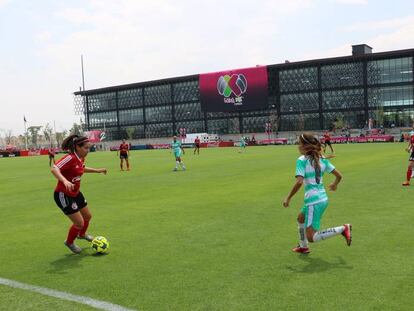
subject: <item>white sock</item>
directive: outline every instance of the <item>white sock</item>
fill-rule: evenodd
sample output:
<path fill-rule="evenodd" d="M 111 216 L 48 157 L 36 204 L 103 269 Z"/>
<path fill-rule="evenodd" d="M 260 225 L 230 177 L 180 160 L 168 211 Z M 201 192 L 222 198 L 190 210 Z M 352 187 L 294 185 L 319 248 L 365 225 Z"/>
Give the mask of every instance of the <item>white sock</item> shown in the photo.
<path fill-rule="evenodd" d="M 176 165 L 175 168 L 178 169 L 179 161 L 176 161 Z"/>
<path fill-rule="evenodd" d="M 180 162 L 181 167 L 184 169 L 185 169 L 185 166 L 183 162 Z"/>
<path fill-rule="evenodd" d="M 299 239 L 299 246 L 302 248 L 308 248 L 308 241 L 306 235 L 305 224 L 303 223 L 298 223 Z"/>
<path fill-rule="evenodd" d="M 313 237 L 313 241 L 315 242 L 327 239 L 340 234 L 345 230 L 345 228 L 344 226 L 340 226 L 340 227 L 329 228 L 316 232 Z"/>

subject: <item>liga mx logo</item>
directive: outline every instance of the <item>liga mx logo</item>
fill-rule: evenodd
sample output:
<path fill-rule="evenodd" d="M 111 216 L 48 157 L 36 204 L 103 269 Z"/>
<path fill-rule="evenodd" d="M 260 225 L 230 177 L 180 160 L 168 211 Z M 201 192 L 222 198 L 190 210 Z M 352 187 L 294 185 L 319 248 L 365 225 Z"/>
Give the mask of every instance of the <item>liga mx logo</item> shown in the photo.
<path fill-rule="evenodd" d="M 218 93 L 224 97 L 224 103 L 230 103 L 236 105 L 243 105 L 243 99 L 242 95 L 247 91 L 247 81 L 246 77 L 242 74 L 232 74 L 231 76 L 229 75 L 220 76 L 217 82 L 217 87 Z"/>

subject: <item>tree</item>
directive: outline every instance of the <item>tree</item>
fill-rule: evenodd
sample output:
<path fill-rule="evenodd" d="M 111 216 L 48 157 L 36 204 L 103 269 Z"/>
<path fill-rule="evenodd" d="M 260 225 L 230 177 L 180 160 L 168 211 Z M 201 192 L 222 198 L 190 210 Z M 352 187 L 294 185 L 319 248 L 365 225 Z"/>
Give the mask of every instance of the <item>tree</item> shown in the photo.
<path fill-rule="evenodd" d="M 376 121 L 377 125 L 382 126 L 384 125 L 384 119 L 385 119 L 383 106 L 381 106 L 376 110 L 375 117 L 376 117 Z"/>
<path fill-rule="evenodd" d="M 126 128 L 126 133 L 128 140 L 132 140 L 133 138 L 133 136 L 135 132 L 135 128 L 133 127 L 130 127 Z"/>
<path fill-rule="evenodd" d="M 50 144 L 48 145 L 52 146 L 52 139 L 53 131 L 50 125 L 49 124 L 48 122 L 44 127 L 43 129 L 43 133 L 45 140 Z"/>
<path fill-rule="evenodd" d="M 70 134 L 73 135 L 82 135 L 83 133 L 82 125 L 76 123 L 75 122 L 70 130 Z"/>
<path fill-rule="evenodd" d="M 57 132 L 55 133 L 56 135 L 56 139 L 58 146 L 61 146 L 62 143 L 67 134 L 67 131 L 65 130 L 61 132 Z"/>
<path fill-rule="evenodd" d="M 344 126 L 344 122 L 343 117 L 342 115 L 338 115 L 334 121 L 333 123 L 334 129 L 332 130 L 336 131 L 336 129 L 342 129 Z"/>
<path fill-rule="evenodd" d="M 43 127 L 41 126 L 30 126 L 27 130 L 29 133 L 29 137 L 30 135 L 31 142 L 34 147 L 37 147 L 38 138 L 40 129 Z"/>
<path fill-rule="evenodd" d="M 11 129 L 5 129 L 4 131 L 3 129 L 5 143 L 8 145 L 10 145 L 12 142 L 13 133 Z"/>

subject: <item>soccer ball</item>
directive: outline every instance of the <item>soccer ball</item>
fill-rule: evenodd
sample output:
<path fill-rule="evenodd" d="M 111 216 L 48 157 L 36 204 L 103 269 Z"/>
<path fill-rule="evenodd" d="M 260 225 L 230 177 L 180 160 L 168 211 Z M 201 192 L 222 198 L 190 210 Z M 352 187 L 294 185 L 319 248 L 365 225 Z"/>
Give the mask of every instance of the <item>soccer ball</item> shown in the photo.
<path fill-rule="evenodd" d="M 104 237 L 100 236 L 96 237 L 95 237 L 91 243 L 92 243 L 92 248 L 96 251 L 94 252 L 99 253 L 101 254 L 107 252 L 109 248 L 109 244 L 108 240 Z"/>

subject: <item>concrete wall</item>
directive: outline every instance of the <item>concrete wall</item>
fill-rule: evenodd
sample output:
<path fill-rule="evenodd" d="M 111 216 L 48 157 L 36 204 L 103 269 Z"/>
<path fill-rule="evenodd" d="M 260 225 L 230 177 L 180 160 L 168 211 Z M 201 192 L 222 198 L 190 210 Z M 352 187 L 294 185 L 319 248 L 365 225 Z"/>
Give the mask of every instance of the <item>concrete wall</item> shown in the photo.
<path fill-rule="evenodd" d="M 254 135 L 256 140 L 268 139 L 268 135 L 265 133 L 248 133 L 244 134 L 229 134 L 220 136 L 221 140 L 226 141 L 239 141 L 241 136 L 245 136 L 250 138 Z M 162 138 L 136 139 L 129 141 L 127 141 L 133 145 L 154 144 L 161 144 L 170 143 L 172 139 L 171 137 L 164 137 Z M 276 135 L 274 132 L 269 138 L 287 138 L 290 143 L 295 143 L 299 135 L 304 132 L 298 131 L 296 132 L 280 132 Z M 386 134 L 395 136 L 395 140 L 398 141 L 400 137 L 402 131 L 406 132 L 412 130 L 409 128 L 395 128 L 393 129 L 385 129 Z M 106 147 L 107 151 L 111 146 L 118 146 L 122 142 L 120 141 L 111 141 L 105 142 Z M 361 129 L 350 129 L 351 136 L 358 136 L 361 134 Z M 311 131 L 314 135 L 322 136 L 325 131 Z M 336 131 L 338 132 L 332 134 L 335 136 L 337 135 L 340 136 L 342 131 Z"/>

